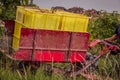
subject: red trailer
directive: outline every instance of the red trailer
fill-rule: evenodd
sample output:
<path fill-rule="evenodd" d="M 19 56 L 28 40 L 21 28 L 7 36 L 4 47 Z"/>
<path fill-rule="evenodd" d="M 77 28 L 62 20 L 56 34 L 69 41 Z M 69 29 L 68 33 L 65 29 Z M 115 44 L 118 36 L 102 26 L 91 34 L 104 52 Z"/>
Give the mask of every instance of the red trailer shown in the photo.
<path fill-rule="evenodd" d="M 36 62 L 38 63 L 44 62 L 65 63 L 69 63 L 73 64 L 77 72 L 76 71 L 75 75 L 79 75 L 80 74 L 84 76 L 85 77 L 91 78 L 91 76 L 85 75 L 85 69 L 89 68 L 92 65 L 90 64 L 94 65 L 99 58 L 99 56 L 97 57 L 90 55 L 92 54 L 87 54 L 88 49 L 89 45 L 89 39 L 90 35 L 87 31 L 87 27 L 89 18 L 77 14 L 65 13 L 59 13 L 61 14 L 56 13 L 52 14 L 35 12 L 39 10 L 35 10 L 31 9 L 29 10 L 27 9 L 22 7 L 18 7 L 16 21 L 9 21 L 9 20 L 5 22 L 6 24 L 8 39 L 10 38 L 10 40 L 8 44 L 10 48 L 9 47 L 10 55 L 8 52 L 4 54 L 6 55 L 12 59 L 26 62 L 31 62 L 36 64 Z M 93 61 L 92 62 L 87 60 L 91 60 L 91 59 L 87 59 L 91 56 Z M 73 75 L 70 72 L 71 76 Z M 63 72 L 66 73 L 68 72 Z M 12 52 L 11 50 L 12 48 Z"/>
<path fill-rule="evenodd" d="M 13 54 L 13 58 L 17 60 L 35 61 L 50 62 L 83 62 L 87 59 L 85 59 L 87 50 L 88 48 L 89 33 L 75 32 L 59 31 L 48 30 L 34 29 L 22 28 L 21 30 L 20 43 L 19 50 L 18 50 Z"/>
<path fill-rule="evenodd" d="M 40 12 L 40 10 L 34 8 L 28 7 L 23 7 L 19 6 L 17 9 L 16 16 L 16 20 L 14 21 L 9 20 L 5 21 L 5 26 L 7 30 L 6 31 L 9 41 L 8 40 L 9 50 L 10 54 L 4 54 L 6 55 L 12 59 L 15 60 L 27 62 L 27 63 L 30 62 L 34 63 L 39 62 L 39 63 L 44 62 L 64 63 L 69 63 L 77 65 L 80 65 L 75 69 L 79 68 L 79 69 L 83 68 L 84 63 L 87 61 L 86 59 L 88 48 L 89 39 L 90 35 L 87 31 L 87 29 L 89 18 L 83 15 L 70 13 L 66 12 L 60 12 L 48 13 L 44 13 Z M 48 12 L 51 12 L 49 9 Z M 11 50 L 12 48 L 12 52 Z"/>
<path fill-rule="evenodd" d="M 44 62 L 64 63 L 69 63 L 79 65 L 78 67 L 82 68 L 84 62 L 85 63 L 87 61 L 86 58 L 88 48 L 89 42 L 88 44 L 90 35 L 88 32 L 79 32 L 63 31 L 49 30 L 39 29 L 21 28 L 20 37 L 21 38 L 18 38 L 13 34 L 12 33 L 8 35 L 10 39 L 13 35 L 12 41 L 9 41 L 10 44 L 18 44 L 14 42 L 20 41 L 19 42 L 19 48 L 15 49 L 9 45 L 13 52 L 13 54 L 10 53 L 6 54 L 11 59 L 29 63 L 32 65 L 34 64 L 34 65 L 39 62 L 39 63 Z M 15 26 L 13 25 L 15 24 L 14 21 L 9 20 L 7 21 L 6 22 L 6 28 L 11 32 L 13 32 Z M 9 27 L 10 23 L 12 25 Z M 21 63 L 20 64 L 21 66 Z"/>

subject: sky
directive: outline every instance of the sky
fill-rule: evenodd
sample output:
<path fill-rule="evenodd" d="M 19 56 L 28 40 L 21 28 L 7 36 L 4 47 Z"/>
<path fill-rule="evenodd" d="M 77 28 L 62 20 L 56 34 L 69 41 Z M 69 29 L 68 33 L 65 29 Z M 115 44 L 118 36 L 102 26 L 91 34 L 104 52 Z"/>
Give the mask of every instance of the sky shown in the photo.
<path fill-rule="evenodd" d="M 42 8 L 49 8 L 57 6 L 61 6 L 67 8 L 76 7 L 80 7 L 86 9 L 93 9 L 100 10 L 104 10 L 108 12 L 117 11 L 120 13 L 120 0 L 33 0 L 34 4 L 35 4 Z"/>

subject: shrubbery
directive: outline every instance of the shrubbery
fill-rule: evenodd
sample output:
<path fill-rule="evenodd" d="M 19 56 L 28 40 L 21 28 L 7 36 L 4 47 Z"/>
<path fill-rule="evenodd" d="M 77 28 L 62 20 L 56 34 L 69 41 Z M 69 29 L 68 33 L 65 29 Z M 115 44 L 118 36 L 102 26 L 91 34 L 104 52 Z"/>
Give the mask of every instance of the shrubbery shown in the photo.
<path fill-rule="evenodd" d="M 99 16 L 100 17 L 94 17 L 92 21 L 89 22 L 88 32 L 90 32 L 91 36 L 91 40 L 94 39 L 103 39 L 109 37 L 114 34 L 114 32 L 116 27 L 115 27 L 119 22 L 120 24 L 120 14 L 116 12 L 109 13 L 105 12 L 101 12 Z"/>

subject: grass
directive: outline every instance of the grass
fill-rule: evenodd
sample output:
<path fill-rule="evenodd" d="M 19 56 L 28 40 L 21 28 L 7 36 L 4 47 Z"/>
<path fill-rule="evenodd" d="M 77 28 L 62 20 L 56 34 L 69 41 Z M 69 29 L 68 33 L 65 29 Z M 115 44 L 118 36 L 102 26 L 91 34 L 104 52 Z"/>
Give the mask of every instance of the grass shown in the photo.
<path fill-rule="evenodd" d="M 44 70 L 44 66 L 39 67 L 36 73 L 37 74 L 32 74 L 29 67 L 28 67 L 26 71 L 24 69 L 24 74 L 20 72 L 18 68 L 16 68 L 18 64 L 18 61 L 13 61 L 7 58 L 5 58 L 4 54 L 2 57 L 1 55 L 1 59 L 0 62 L 1 60 L 0 65 L 0 80 L 81 80 L 84 78 L 82 77 L 81 76 L 76 78 L 77 77 L 72 78 L 66 77 L 62 74 L 58 74 L 52 73 L 54 74 L 48 75 L 48 73 Z M 62 66 L 63 68 L 63 64 L 61 62 L 60 64 L 56 63 L 54 65 L 54 63 L 51 65 L 58 66 Z"/>
<path fill-rule="evenodd" d="M 2 68 L 0 68 L 0 80 L 75 80 L 77 79 L 70 78 L 66 78 L 61 74 L 54 74 L 54 73 L 51 75 L 47 75 L 47 73 L 43 70 L 41 69 L 43 68 L 40 68 L 38 69 L 36 74 L 35 75 L 31 74 L 30 70 L 28 68 L 28 70 L 23 73 L 25 74 L 23 74 L 18 70 L 12 71 L 8 66 L 6 69 Z"/>
<path fill-rule="evenodd" d="M 29 67 L 26 72 L 25 70 L 23 75 L 18 69 L 17 71 L 17 69 L 13 71 L 9 66 L 6 66 L 6 68 L 2 67 L 0 67 L 0 80 L 87 80 L 81 76 L 77 77 L 73 76 L 75 77 L 72 78 L 67 77 L 69 78 L 64 77 L 64 75 L 60 74 L 54 74 L 54 73 L 51 75 L 47 75 L 47 72 L 44 71 L 43 68 L 40 67 L 37 71 L 37 73 L 35 75 L 31 74 Z M 109 67 L 104 64 L 104 65 L 95 71 L 95 73 L 99 76 L 99 80 L 119 80 L 119 78 L 116 66 L 114 65 L 113 67 L 113 65 Z"/>
<path fill-rule="evenodd" d="M 44 66 L 39 67 L 35 75 L 31 73 L 30 68 L 28 68 L 26 72 L 24 69 L 24 74 L 21 73 L 17 67 L 18 63 L 18 61 L 13 61 L 7 58 L 2 54 L 0 52 L 0 80 L 90 80 L 88 79 L 83 78 L 85 77 L 80 76 L 78 77 L 74 76 L 73 78 L 67 77 L 66 77 L 62 74 L 57 74 L 53 73 L 52 75 L 48 75 L 48 73 L 44 70 Z M 119 80 L 120 76 L 119 78 L 120 74 L 120 65 L 119 60 L 120 62 L 120 56 L 116 55 L 110 55 L 109 53 L 103 57 L 99 60 L 99 64 L 98 67 L 94 73 L 99 77 L 99 80 Z M 70 66 L 70 64 L 60 63 L 49 63 L 53 66 L 61 67 L 63 68 L 69 66 Z"/>

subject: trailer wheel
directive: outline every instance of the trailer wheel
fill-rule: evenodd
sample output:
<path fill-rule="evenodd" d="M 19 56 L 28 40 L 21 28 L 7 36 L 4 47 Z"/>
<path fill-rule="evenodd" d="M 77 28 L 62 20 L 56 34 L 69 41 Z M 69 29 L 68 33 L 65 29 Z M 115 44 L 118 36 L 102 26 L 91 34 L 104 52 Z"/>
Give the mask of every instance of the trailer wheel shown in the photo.
<path fill-rule="evenodd" d="M 98 61 L 96 61 L 92 64 L 90 64 L 92 65 L 88 67 L 88 70 L 91 72 L 95 71 L 98 67 Z M 86 56 L 86 61 L 88 62 L 92 62 L 97 56 L 96 55 L 92 55 L 92 54 L 88 52 Z"/>
<path fill-rule="evenodd" d="M 86 61 L 84 62 L 77 62 L 73 63 L 73 68 L 71 69 L 75 72 L 73 72 L 69 75 L 73 75 L 71 74 L 73 73 L 76 72 L 75 73 L 83 69 L 84 69 L 84 68 L 87 64 L 88 63 L 93 61 L 97 56 L 95 55 L 90 54 L 92 53 L 87 53 L 86 57 Z M 95 61 L 95 62 L 88 67 L 88 68 L 83 71 L 83 74 L 87 74 L 92 73 L 94 72 L 97 67 L 98 69 L 98 61 Z M 77 74 L 76 76 L 78 76 Z M 79 74 L 80 76 L 80 73 Z"/>
<path fill-rule="evenodd" d="M 29 62 L 25 61 L 20 61 L 18 64 L 18 70 L 22 73 L 24 74 L 29 66 Z"/>
<path fill-rule="evenodd" d="M 31 72 L 32 74 L 36 74 L 37 71 L 40 66 L 40 62 L 35 62 L 37 61 L 34 62 L 30 62 L 30 66 Z"/>
<path fill-rule="evenodd" d="M 35 74 L 37 70 L 40 66 L 40 62 L 27 61 L 20 61 L 18 65 L 18 68 L 21 73 L 25 73 L 28 68 L 30 68 L 31 73 L 34 74 Z"/>

